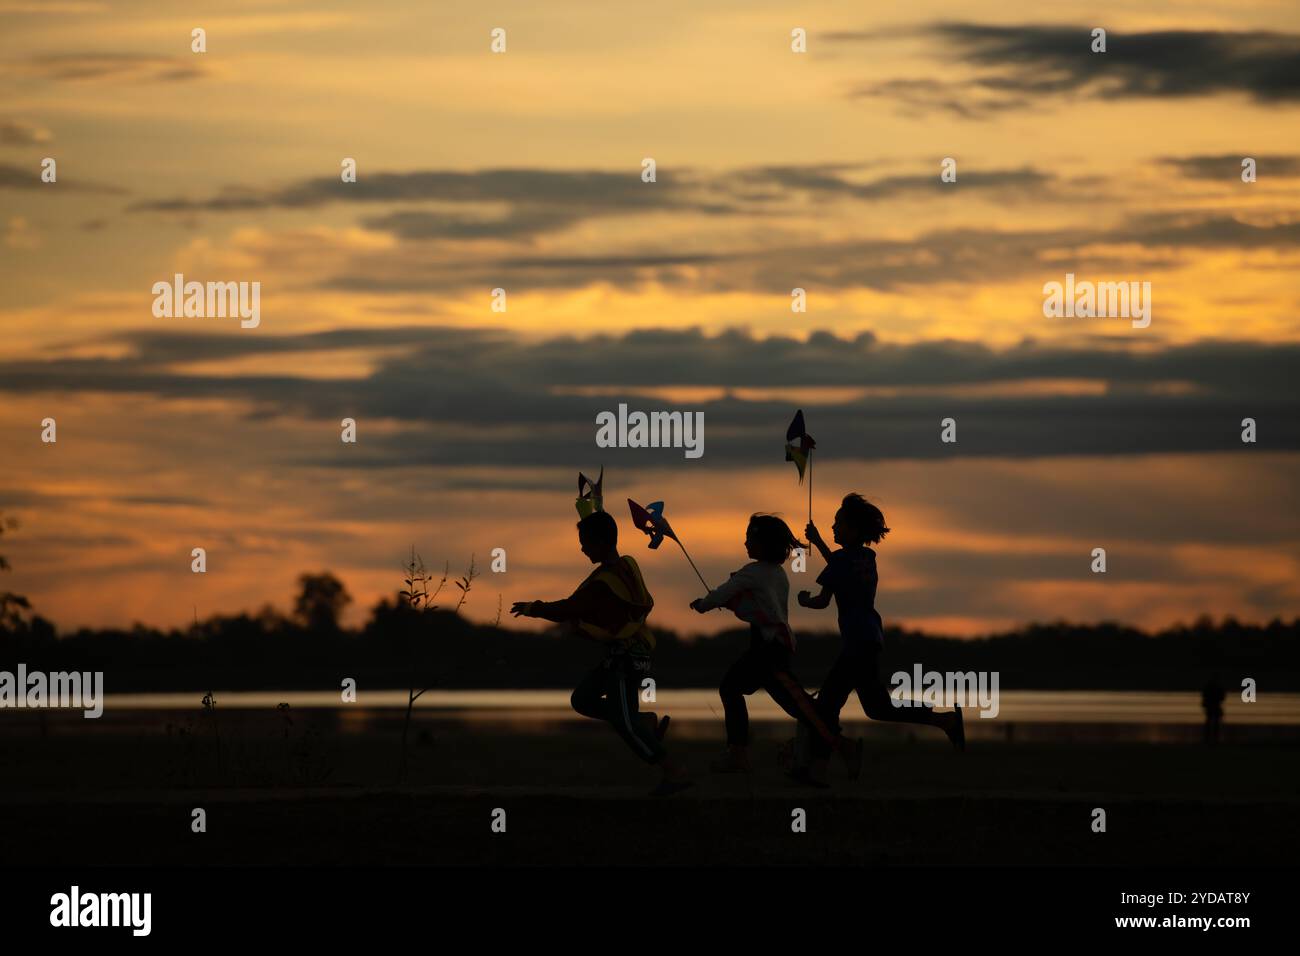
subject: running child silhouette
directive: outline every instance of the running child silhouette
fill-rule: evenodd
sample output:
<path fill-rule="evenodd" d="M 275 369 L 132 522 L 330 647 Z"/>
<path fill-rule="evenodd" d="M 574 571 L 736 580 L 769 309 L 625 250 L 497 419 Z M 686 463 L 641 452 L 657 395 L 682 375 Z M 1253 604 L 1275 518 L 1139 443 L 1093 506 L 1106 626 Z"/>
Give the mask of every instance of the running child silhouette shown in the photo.
<path fill-rule="evenodd" d="M 710 767 L 715 773 L 749 772 L 749 722 L 745 697 L 762 688 L 791 716 L 802 723 L 828 752 L 836 749 L 846 761 L 850 777 L 856 777 L 861 765 L 861 742 L 849 741 L 829 726 L 792 672 L 790 662 L 796 640 L 788 624 L 789 583 L 783 565 L 793 549 L 799 544 L 784 521 L 773 515 L 754 514 L 750 519 L 744 544 L 751 563 L 733 573 L 727 581 L 690 605 L 698 613 L 725 606 L 751 626 L 750 647 L 726 672 L 719 689 L 725 713 L 727 749 Z"/>
<path fill-rule="evenodd" d="M 814 523 L 810 521 L 804 531 L 827 564 L 816 580 L 822 591 L 814 597 L 809 590 L 798 593 L 798 604 L 811 609 L 826 609 L 834 596 L 842 642 L 841 652 L 824 681 L 815 703 L 825 725 L 838 732 L 840 713 L 851 692 L 856 692 L 866 715 L 873 720 L 922 724 L 940 727 L 959 751 L 965 748 L 964 724 L 960 705 L 951 713 L 938 714 L 929 706 L 896 706 L 878 672 L 883 645 L 883 624 L 874 604 L 879 580 L 874 550 L 866 545 L 879 543 L 890 530 L 880 509 L 855 493 L 844 496 L 832 526 L 833 540 L 842 547 L 832 552 L 826 545 Z M 820 736 L 810 738 L 811 760 L 806 768 L 794 768 L 793 775 L 815 785 L 825 785 L 828 749 Z"/>
<path fill-rule="evenodd" d="M 514 602 L 511 614 L 571 624 L 579 635 L 605 644 L 609 652 L 603 661 L 582 680 L 571 696 L 571 705 L 580 715 L 609 722 L 630 748 L 644 762 L 661 767 L 662 779 L 651 794 L 664 797 L 692 785 L 685 768 L 668 757 L 662 742 L 670 718 L 657 719 L 655 713 L 638 713 L 640 682 L 649 675 L 655 638 L 645 622 L 654 604 L 633 557 L 617 553 L 617 523 L 610 514 L 596 510 L 577 523 L 581 551 L 597 567 L 566 600 Z"/>

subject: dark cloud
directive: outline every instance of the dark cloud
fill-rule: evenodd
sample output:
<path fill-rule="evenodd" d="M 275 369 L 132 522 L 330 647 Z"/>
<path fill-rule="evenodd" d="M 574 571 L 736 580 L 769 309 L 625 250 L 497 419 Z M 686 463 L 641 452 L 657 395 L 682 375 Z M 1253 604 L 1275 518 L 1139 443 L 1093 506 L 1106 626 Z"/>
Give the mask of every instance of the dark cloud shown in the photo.
<path fill-rule="evenodd" d="M 568 289 L 600 284 L 634 289 L 650 283 L 719 293 L 755 291 L 788 295 L 791 288 L 898 290 L 921 285 L 1054 276 L 1068 269 L 1125 276 L 1133 272 L 1130 257 L 1106 251 L 1118 243 L 1160 247 L 1162 255 L 1144 260 L 1143 269 L 1154 271 L 1186 261 L 1180 252 L 1209 247 L 1229 249 L 1292 248 L 1298 228 L 1288 223 L 1254 224 L 1199 212 L 1151 215 L 1107 228 L 1030 229 L 954 228 L 903 238 L 800 242 L 787 231 L 774 236 L 761 222 L 748 233 L 683 248 L 655 239 L 655 226 L 645 223 L 646 244 L 623 244 L 594 254 L 539 254 L 536 239 L 599 217 L 663 215 L 778 217 L 791 212 L 795 230 L 823 209 L 841 213 L 845 203 L 983 196 L 1002 205 L 1021 202 L 1099 202 L 1109 198 L 1108 185 L 1097 178 L 1069 178 L 1031 167 L 989 169 L 967 164 L 955 183 L 942 183 L 937 167 L 901 174 L 865 175 L 865 167 L 846 163 L 753 167 L 713 173 L 679 169 L 656 184 L 643 184 L 634 172 L 501 170 L 376 173 L 353 185 L 322 177 L 267 191 L 234 186 L 209 199 L 161 199 L 135 203 L 132 210 L 182 213 L 312 208 L 329 203 L 356 203 L 377 208 L 359 220 L 365 228 L 387 232 L 400 240 L 393 248 L 357 251 L 337 273 L 316 280 L 317 288 L 383 295 L 473 289 Z M 493 240 L 505 244 L 485 253 L 473 240 Z M 265 250 L 267 268 L 275 268 L 274 252 Z"/>
<path fill-rule="evenodd" d="M 377 348 L 428 347 L 446 337 L 454 337 L 459 348 L 470 349 L 497 341 L 501 335 L 499 331 L 457 330 L 439 327 L 425 328 L 400 327 L 378 329 L 346 328 L 282 336 L 245 336 L 197 333 L 183 334 L 133 331 L 110 335 L 94 340 L 91 344 L 124 343 L 134 350 L 130 361 L 144 368 L 185 362 L 241 358 L 250 356 L 295 353 L 324 353 Z"/>
<path fill-rule="evenodd" d="M 11 65 L 17 72 L 25 76 L 54 81 L 79 81 L 145 83 L 187 81 L 200 78 L 208 74 L 208 70 L 200 64 L 195 56 L 175 57 L 130 53 L 83 53 L 47 54 L 27 58 Z"/>
<path fill-rule="evenodd" d="M 313 208 L 336 203 L 391 203 L 498 204 L 526 209 L 563 209 L 575 216 L 619 211 L 642 212 L 666 209 L 688 209 L 714 213 L 739 211 L 735 206 L 698 195 L 703 185 L 692 171 L 660 170 L 657 183 L 642 183 L 638 166 L 625 171 L 498 169 L 467 171 L 359 172 L 356 183 L 343 183 L 338 176 L 314 178 L 271 190 L 231 187 L 215 197 L 204 199 L 177 198 L 138 202 L 130 211 L 181 212 Z"/>
<path fill-rule="evenodd" d="M 0 120 L 0 144 L 18 146 L 40 145 L 51 141 L 53 137 L 49 130 L 24 121 L 12 119 Z"/>
<path fill-rule="evenodd" d="M 899 114 L 912 118 L 923 117 L 938 111 L 963 119 L 982 120 L 1004 112 L 1029 109 L 1034 103 L 1030 98 L 1022 96 L 997 95 L 975 88 L 974 84 L 928 78 L 906 79 L 897 78 L 874 83 L 857 84 L 849 89 L 848 96 L 853 99 L 881 99 L 889 101 Z"/>
<path fill-rule="evenodd" d="M 40 178 L 40 168 L 37 164 L 30 167 L 21 167 L 11 164 L 0 163 L 0 188 L 15 189 L 27 189 L 36 188 L 44 185 Z"/>
<path fill-rule="evenodd" d="M 1182 158 L 1165 157 L 1160 160 L 1162 164 L 1173 167 L 1185 177 L 1200 180 L 1216 180 L 1241 183 L 1242 160 L 1249 155 L 1256 160 L 1258 178 L 1265 179 L 1272 176 L 1293 177 L 1300 175 L 1300 155 L 1255 155 L 1247 153 L 1207 155 Z"/>
<path fill-rule="evenodd" d="M 41 166 L 34 162 L 28 166 L 22 166 L 6 163 L 0 163 L 0 189 L 45 189 L 59 191 L 73 191 L 115 195 L 122 195 L 129 192 L 125 188 L 106 184 L 69 178 L 61 174 L 56 184 L 44 183 L 41 179 Z"/>
<path fill-rule="evenodd" d="M 803 170 L 780 168 L 760 170 L 757 174 L 787 189 L 803 189 L 828 196 L 866 200 L 881 200 L 930 196 L 939 197 L 948 195 L 957 188 L 1010 195 L 1033 189 L 1036 197 L 1042 199 L 1058 181 L 1055 175 L 1026 167 L 1012 169 L 970 170 L 962 173 L 957 183 L 943 183 L 936 168 L 921 174 L 883 176 L 864 182 L 855 182 L 840 176 L 821 173 L 813 175 Z"/>
<path fill-rule="evenodd" d="M 362 225 L 410 240 L 524 239 L 562 231 L 582 221 L 600 217 L 687 213 L 706 216 L 766 216 L 799 202 L 870 201 L 945 195 L 936 170 L 863 179 L 864 167 L 845 164 L 815 164 L 804 166 L 770 166 L 707 172 L 691 169 L 659 170 L 657 183 L 642 183 L 636 169 L 621 171 L 511 169 L 360 174 L 356 184 L 329 177 L 316 178 L 270 190 L 235 185 L 205 199 L 175 197 L 135 202 L 127 211 L 188 214 L 305 209 L 340 203 L 434 206 L 421 209 L 402 208 L 361 219 Z M 970 170 L 961 176 L 961 189 L 1008 198 L 1033 187 L 1037 198 L 1059 198 L 1056 176 L 1030 168 Z"/>
<path fill-rule="evenodd" d="M 1300 35 L 1265 31 L 1241 32 L 1182 30 L 1134 32 L 1107 30 L 1107 52 L 1091 53 L 1091 26 L 1010 26 L 944 22 L 919 31 L 936 38 L 983 72 L 961 83 L 942 83 L 931 78 L 897 79 L 853 88 L 849 95 L 894 98 L 905 112 L 941 110 L 975 119 L 1031 105 L 1035 100 L 1067 94 L 1100 99 L 1167 98 L 1240 93 L 1264 104 L 1300 101 Z M 829 41 L 847 44 L 880 39 L 864 31 L 829 34 Z"/>
<path fill-rule="evenodd" d="M 742 398 L 731 392 L 684 407 L 647 393 L 661 386 L 714 386 L 726 389 L 825 386 L 871 386 L 863 398 L 831 397 L 807 409 L 816 434 L 849 457 L 868 460 L 978 456 L 1033 457 L 1223 451 L 1252 454 L 1239 438 L 1242 417 L 1258 419 L 1261 450 L 1300 450 L 1300 399 L 1293 386 L 1300 345 L 1219 342 L 1128 351 L 1109 346 L 1066 348 L 1027 344 L 1000 351 L 960 341 L 886 345 L 867 333 L 844 339 L 823 331 L 804 341 L 778 337 L 761 339 L 736 331 L 710 337 L 696 331 L 655 330 L 586 339 L 563 337 L 529 343 L 503 330 L 357 329 L 304 336 L 137 334 L 122 339 L 135 347 L 131 357 L 8 362 L 0 366 L 0 390 L 16 393 L 54 392 L 64 397 L 98 392 L 149 395 L 159 400 L 216 398 L 249 401 L 261 415 L 328 423 L 345 416 L 396 421 L 404 426 L 394 433 L 372 434 L 346 460 L 358 468 L 440 464 L 555 465 L 591 457 L 597 413 L 627 402 L 634 410 L 677 409 L 705 412 L 706 464 L 723 468 L 772 461 L 792 409 L 788 398 Z M 312 380 L 295 375 L 193 374 L 174 369 L 174 363 L 275 353 L 304 353 L 294 362 L 309 368 L 312 354 L 361 349 L 388 350 L 369 374 L 351 379 Z M 1099 394 L 1029 394 L 986 387 L 1043 381 L 1082 380 L 1104 384 Z M 681 463 L 680 449 L 601 450 L 607 464 L 635 459 L 642 468 Z M 954 445 L 939 442 L 940 420 L 955 417 L 960 441 Z M 573 392 L 607 385 L 606 395 Z M 302 464 L 343 463 L 334 457 Z"/>
<path fill-rule="evenodd" d="M 362 225 L 371 230 L 387 232 L 405 240 L 446 239 L 458 240 L 473 239 L 516 239 L 560 231 L 567 228 L 581 217 L 577 212 L 538 207 L 515 209 L 500 217 L 482 218 L 443 212 L 399 211 L 384 216 L 362 219 Z"/>
<path fill-rule="evenodd" d="M 1101 97 L 1175 97 L 1233 92 L 1245 93 L 1261 101 L 1300 99 L 1300 36 L 1266 31 L 1236 32 L 1173 30 L 1130 33 L 1108 30 L 1106 54 L 1091 53 L 1091 27 L 997 26 L 958 23 L 937 26 L 934 32 L 964 50 L 969 59 L 986 66 L 1012 66 L 1011 75 L 983 80 L 984 85 L 1044 94 L 1083 89 Z"/>
<path fill-rule="evenodd" d="M 48 493 L 33 489 L 0 488 L 0 499 L 9 505 L 34 506 L 55 506 L 66 505 L 71 502 L 102 503 L 106 501 L 110 503 L 131 506 L 170 507 L 201 507 L 210 503 L 204 499 L 188 496 L 158 495 L 117 495 L 106 497 L 100 494 L 70 492 Z"/>
<path fill-rule="evenodd" d="M 1201 217 L 1171 216 L 1154 217 L 1135 238 L 1146 247 L 1160 246 L 1249 249 L 1272 248 L 1292 248 L 1300 243 L 1300 221 L 1271 224 L 1252 223 L 1225 216 Z"/>
<path fill-rule="evenodd" d="M 625 287 L 638 286 L 650 281 L 665 285 L 685 286 L 694 283 L 699 267 L 720 262 L 727 257 L 704 254 L 692 255 L 637 255 L 576 257 L 572 256 L 511 257 L 492 260 L 450 261 L 433 261 L 416 268 L 397 260 L 380 261 L 367 258 L 365 267 L 324 281 L 320 288 L 343 291 L 388 294 L 481 287 L 492 288 L 508 285 L 511 290 L 551 288 L 568 289 L 598 282 Z"/>
<path fill-rule="evenodd" d="M 1059 279 L 1067 271 L 1092 273 L 1094 277 L 1139 279 L 1130 256 L 1105 251 L 1116 243 L 1134 243 L 1168 252 L 1144 259 L 1140 269 L 1149 272 L 1178 264 L 1182 251 L 1207 248 L 1235 249 L 1294 248 L 1300 238 L 1300 223 L 1253 224 L 1228 217 L 1191 213 L 1152 216 L 1110 229 L 1004 230 L 966 228 L 935 231 L 910 239 L 874 239 L 672 255 L 654 252 L 591 256 L 467 256 L 409 249 L 359 254 L 346 270 L 319 283 L 325 289 L 385 294 L 501 287 L 516 290 L 543 288 L 579 288 L 596 282 L 635 288 L 649 282 L 712 292 L 754 292 L 789 295 L 791 288 L 822 289 L 870 288 L 889 292 L 920 285 L 983 282 L 1024 278 Z"/>

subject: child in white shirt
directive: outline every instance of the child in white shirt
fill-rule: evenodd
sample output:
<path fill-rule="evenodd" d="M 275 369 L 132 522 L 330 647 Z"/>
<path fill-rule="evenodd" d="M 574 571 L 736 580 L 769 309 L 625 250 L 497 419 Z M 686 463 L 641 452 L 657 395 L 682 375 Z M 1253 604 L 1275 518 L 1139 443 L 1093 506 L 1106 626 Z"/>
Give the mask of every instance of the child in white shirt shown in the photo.
<path fill-rule="evenodd" d="M 800 545 L 784 521 L 773 515 L 751 515 L 745 541 L 746 552 L 753 561 L 736 572 L 724 583 L 690 605 L 699 613 L 726 606 L 740 619 L 750 624 L 751 636 L 750 648 L 730 667 L 719 688 L 724 709 L 727 734 L 727 752 L 710 766 L 716 772 L 746 772 L 751 768 L 748 757 L 749 723 L 745 697 L 762 688 L 787 712 L 845 758 L 851 779 L 856 777 L 861 764 L 861 746 L 828 727 L 811 698 L 791 672 L 790 657 L 796 642 L 788 624 L 788 580 L 783 565 L 793 548 Z"/>

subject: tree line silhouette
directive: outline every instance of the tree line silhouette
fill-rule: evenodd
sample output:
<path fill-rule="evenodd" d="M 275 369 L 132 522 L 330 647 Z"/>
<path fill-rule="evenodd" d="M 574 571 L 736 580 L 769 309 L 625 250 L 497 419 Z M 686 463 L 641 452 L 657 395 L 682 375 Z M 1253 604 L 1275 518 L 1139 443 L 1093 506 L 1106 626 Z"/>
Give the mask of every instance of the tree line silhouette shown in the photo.
<path fill-rule="evenodd" d="M 567 687 L 574 673 L 587 668 L 601 651 L 589 643 L 554 631 L 530 632 L 471 622 L 454 609 L 422 606 L 399 593 L 377 602 L 360 628 L 342 627 L 339 616 L 352 600 L 340 579 L 326 572 L 302 575 L 290 614 L 267 606 L 255 614 L 213 615 L 183 628 L 83 628 L 63 634 L 14 595 L 0 595 L 0 670 L 24 662 L 31 671 L 103 671 L 109 692 L 284 689 L 335 689 L 349 676 L 363 689 L 530 688 Z M 1254 677 L 1261 690 L 1300 690 L 1300 619 L 1261 625 L 1205 618 L 1152 633 L 1119 624 L 1037 624 L 983 638 L 955 639 L 892 627 L 886 629 L 885 665 L 893 671 L 919 663 L 929 671 L 999 671 L 1002 689 L 1198 689 L 1214 674 L 1231 690 L 1244 677 Z M 711 688 L 749 639 L 742 628 L 707 637 L 689 637 L 659 628 L 654 675 L 665 686 Z M 814 685 L 831 667 L 839 640 L 829 632 L 800 634 L 800 672 Z"/>

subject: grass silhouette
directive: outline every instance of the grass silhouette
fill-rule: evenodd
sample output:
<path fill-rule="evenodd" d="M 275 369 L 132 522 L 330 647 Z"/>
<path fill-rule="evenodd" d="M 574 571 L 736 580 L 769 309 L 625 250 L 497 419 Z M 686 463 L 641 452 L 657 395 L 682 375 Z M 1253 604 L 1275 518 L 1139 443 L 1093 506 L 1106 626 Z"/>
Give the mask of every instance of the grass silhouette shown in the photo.
<path fill-rule="evenodd" d="M 419 653 L 423 649 L 417 642 L 425 640 L 433 618 L 431 612 L 438 608 L 437 599 L 445 587 L 450 576 L 450 563 L 446 561 L 442 574 L 431 591 L 433 575 L 428 572 L 421 558 L 412 545 L 410 557 L 404 568 L 404 589 L 398 594 L 415 616 L 404 630 L 408 664 L 408 696 L 401 738 L 401 749 L 398 776 L 399 782 L 406 780 L 409 763 L 409 732 L 414 703 L 436 684 L 436 677 L 431 668 L 422 668 Z M 475 555 L 471 555 L 467 572 L 452 583 L 460 592 L 453 612 L 459 614 L 467 600 L 477 574 Z"/>

